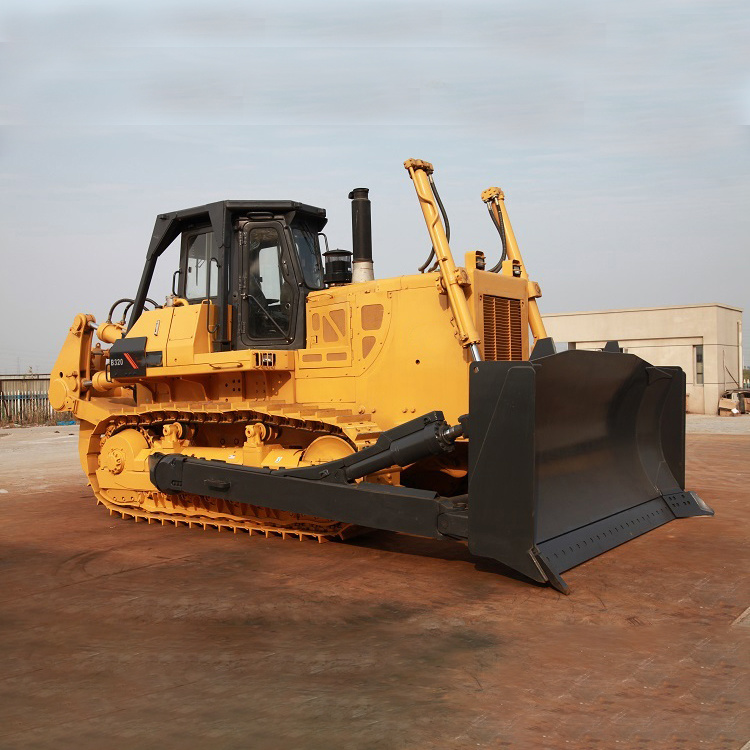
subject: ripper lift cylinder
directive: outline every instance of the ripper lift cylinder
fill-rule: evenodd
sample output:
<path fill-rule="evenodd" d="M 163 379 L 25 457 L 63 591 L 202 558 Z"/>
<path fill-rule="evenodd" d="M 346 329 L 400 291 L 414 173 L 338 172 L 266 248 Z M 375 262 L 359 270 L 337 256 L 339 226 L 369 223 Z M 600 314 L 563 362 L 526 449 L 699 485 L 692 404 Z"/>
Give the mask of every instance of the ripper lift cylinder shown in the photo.
<path fill-rule="evenodd" d="M 462 285 L 462 277 L 455 265 L 445 230 L 440 218 L 438 207 L 428 178 L 433 172 L 433 166 L 428 162 L 416 159 L 408 159 L 404 164 L 413 182 L 436 256 L 442 281 L 457 328 L 461 345 L 470 351 L 472 360 L 478 361 L 480 357 L 478 348 L 480 337 L 473 321 Z"/>
<path fill-rule="evenodd" d="M 521 278 L 528 280 L 529 278 L 512 226 L 510 222 L 505 204 L 505 197 L 503 191 L 497 187 L 492 187 L 482 192 L 482 200 L 487 204 L 494 215 L 496 224 L 503 227 L 505 231 L 507 259 L 518 264 Z M 547 338 L 547 333 L 535 297 L 529 295 L 528 314 L 529 324 L 535 341 Z"/>

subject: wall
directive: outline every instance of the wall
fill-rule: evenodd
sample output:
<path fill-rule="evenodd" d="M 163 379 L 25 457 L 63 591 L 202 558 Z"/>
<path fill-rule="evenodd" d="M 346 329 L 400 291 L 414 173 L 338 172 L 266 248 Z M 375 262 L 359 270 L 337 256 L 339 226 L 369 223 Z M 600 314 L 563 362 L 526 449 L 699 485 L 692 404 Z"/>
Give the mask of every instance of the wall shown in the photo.
<path fill-rule="evenodd" d="M 71 414 L 65 413 L 57 413 L 51 408 L 48 398 L 48 391 L 50 383 L 50 374 L 27 374 L 25 375 L 0 375 L 0 425 L 6 426 L 21 425 L 54 424 L 55 422 L 73 419 Z"/>
<path fill-rule="evenodd" d="M 688 412 L 716 414 L 719 395 L 724 389 L 736 387 L 741 374 L 741 309 L 719 304 L 555 314 L 543 315 L 548 334 L 558 342 L 568 342 L 582 349 L 601 349 L 608 340 L 617 340 L 622 348 L 655 365 L 678 365 L 685 371 L 687 383 Z M 695 346 L 703 345 L 704 381 L 702 385 L 696 382 Z"/>

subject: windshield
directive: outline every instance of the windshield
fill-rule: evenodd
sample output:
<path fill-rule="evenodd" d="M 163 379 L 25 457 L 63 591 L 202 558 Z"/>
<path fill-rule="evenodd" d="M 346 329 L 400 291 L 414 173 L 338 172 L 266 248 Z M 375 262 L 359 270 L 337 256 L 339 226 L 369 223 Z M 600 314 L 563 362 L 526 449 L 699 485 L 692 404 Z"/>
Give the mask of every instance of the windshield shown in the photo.
<path fill-rule="evenodd" d="M 293 227 L 292 232 L 296 246 L 305 284 L 308 288 L 316 290 L 323 289 L 324 285 L 320 251 L 317 234 L 304 227 Z"/>

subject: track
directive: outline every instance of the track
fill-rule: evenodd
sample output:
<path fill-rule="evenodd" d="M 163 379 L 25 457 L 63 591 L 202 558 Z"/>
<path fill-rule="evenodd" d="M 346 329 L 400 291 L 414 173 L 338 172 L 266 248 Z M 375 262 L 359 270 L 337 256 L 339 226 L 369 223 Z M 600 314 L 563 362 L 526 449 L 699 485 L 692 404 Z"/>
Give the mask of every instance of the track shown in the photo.
<path fill-rule="evenodd" d="M 101 455 L 108 441 L 123 430 L 136 429 L 143 435 L 149 446 L 153 446 L 164 426 L 179 423 L 186 434 L 208 438 L 217 447 L 240 447 L 240 437 L 248 425 L 261 424 L 272 434 L 279 435 L 283 430 L 293 431 L 299 441 L 308 444 L 316 438 L 328 435 L 344 438 L 355 451 L 371 444 L 380 432 L 376 424 L 369 419 L 369 415 L 357 415 L 345 410 L 320 411 L 290 407 L 285 405 L 271 411 L 252 409 L 219 409 L 214 402 L 190 406 L 199 408 L 175 410 L 153 409 L 149 405 L 113 416 L 96 426 L 88 439 L 89 479 L 98 503 L 108 509 L 110 514 L 140 522 L 181 525 L 191 528 L 211 529 L 286 538 L 311 539 L 321 542 L 336 538 L 345 538 L 359 532 L 359 527 L 318 518 L 269 509 L 264 507 L 181 493 L 170 495 L 151 489 L 134 488 L 115 493 L 100 486 L 96 473 Z"/>

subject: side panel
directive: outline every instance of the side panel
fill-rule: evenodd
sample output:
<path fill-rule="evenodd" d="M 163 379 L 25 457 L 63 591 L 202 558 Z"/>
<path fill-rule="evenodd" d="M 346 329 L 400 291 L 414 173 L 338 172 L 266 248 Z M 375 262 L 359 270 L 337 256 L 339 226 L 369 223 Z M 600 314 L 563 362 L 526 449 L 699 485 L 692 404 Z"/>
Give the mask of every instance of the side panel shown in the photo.
<path fill-rule="evenodd" d="M 166 346 L 169 339 L 173 315 L 177 308 L 171 307 L 164 307 L 143 312 L 127 335 L 128 338 L 145 336 L 147 338 L 146 351 L 161 351 L 166 353 Z"/>
<path fill-rule="evenodd" d="M 322 300 L 308 302 L 306 314 L 307 320 L 307 347 L 298 358 L 298 370 L 332 371 L 332 376 L 337 377 L 339 368 L 350 368 L 352 364 L 352 353 L 351 314 L 349 301 L 329 301 Z"/>
<path fill-rule="evenodd" d="M 437 289 L 435 273 L 421 276 L 353 284 L 309 295 L 307 316 L 308 346 L 297 353 L 296 389 L 298 402 L 316 404 L 331 402 L 338 404 L 348 399 L 358 413 L 371 415 L 382 429 L 388 429 L 439 405 L 449 419 L 455 420 L 468 409 L 468 356 L 457 340 L 445 296 Z"/>
<path fill-rule="evenodd" d="M 536 537 L 536 509 L 537 501 L 536 478 L 535 403 L 536 376 L 534 367 L 526 363 L 482 362 L 471 365 L 471 393 L 469 447 L 469 547 L 472 554 L 493 558 L 535 580 L 542 582 L 547 578 L 535 563 L 532 554 Z"/>
<path fill-rule="evenodd" d="M 468 352 L 461 346 L 446 294 L 441 289 L 437 273 L 424 274 L 337 287 L 308 295 L 307 312 L 308 346 L 297 353 L 297 400 L 302 403 L 351 402 L 359 413 L 371 415 L 384 430 L 438 406 L 452 423 L 468 410 Z M 496 358 L 522 360 L 528 357 L 527 285 L 524 280 L 473 270 L 468 273 L 473 286 L 464 287 L 477 328 L 491 341 L 485 347 Z"/>
<path fill-rule="evenodd" d="M 686 423 L 686 374 L 680 367 L 660 367 L 659 369 L 671 374 L 672 378 L 667 396 L 665 400 L 663 416 L 661 424 L 661 440 L 666 461 L 680 489 L 685 489 L 685 445 Z"/>
<path fill-rule="evenodd" d="M 165 366 L 184 365 L 192 364 L 196 354 L 203 354 L 212 352 L 213 346 L 213 335 L 209 332 L 209 328 L 213 329 L 216 309 L 215 305 L 202 303 L 175 307 L 170 330 L 165 360 Z"/>

